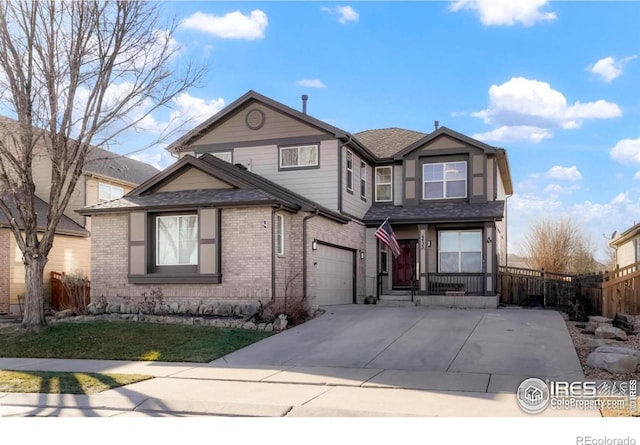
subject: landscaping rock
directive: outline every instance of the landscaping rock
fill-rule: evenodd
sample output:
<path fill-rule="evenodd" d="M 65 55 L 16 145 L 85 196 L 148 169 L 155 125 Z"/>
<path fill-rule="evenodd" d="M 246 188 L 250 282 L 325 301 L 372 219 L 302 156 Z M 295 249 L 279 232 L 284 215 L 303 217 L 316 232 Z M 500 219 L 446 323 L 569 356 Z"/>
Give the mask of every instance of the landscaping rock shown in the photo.
<path fill-rule="evenodd" d="M 613 319 L 605 317 L 599 316 L 590 316 L 587 324 L 585 328 L 585 332 L 594 334 L 598 327 L 604 326 L 605 327 L 609 327 L 613 326 Z"/>
<path fill-rule="evenodd" d="M 216 315 L 225 316 L 229 316 L 233 314 L 234 309 L 234 305 L 227 303 L 220 303 L 216 308 L 215 313 Z"/>
<path fill-rule="evenodd" d="M 611 339 L 615 339 L 625 341 L 627 340 L 627 336 L 625 332 L 618 328 L 610 326 L 599 326 L 595 331 L 595 337 L 598 338 Z"/>
<path fill-rule="evenodd" d="M 246 319 L 250 319 L 255 316 L 258 312 L 260 307 L 256 304 L 252 304 L 251 303 L 243 305 L 242 310 L 242 314 L 241 315 Z"/>
<path fill-rule="evenodd" d="M 614 346 L 600 346 L 595 352 L 607 353 L 620 354 L 631 355 L 640 361 L 640 350 L 633 349 L 624 347 Z"/>
<path fill-rule="evenodd" d="M 596 351 L 589 354 L 587 361 L 587 365 L 596 368 L 604 369 L 612 373 L 635 373 L 638 364 L 638 360 L 634 355 L 600 352 Z"/>
<path fill-rule="evenodd" d="M 245 322 L 242 327 L 243 327 L 243 329 L 251 330 L 255 330 L 257 329 L 257 325 L 255 323 L 251 322 Z"/>
<path fill-rule="evenodd" d="M 275 329 L 274 328 L 272 323 L 267 323 L 264 330 L 266 332 L 271 332 Z"/>
<path fill-rule="evenodd" d="M 586 347 L 595 349 L 601 347 L 601 346 L 605 346 L 617 344 L 617 340 L 611 339 L 591 338 L 587 340 Z"/>
<path fill-rule="evenodd" d="M 613 323 L 617 327 L 624 330 L 625 332 L 634 334 L 636 333 L 640 333 L 640 318 L 632 315 L 618 313 Z"/>
<path fill-rule="evenodd" d="M 108 304 L 108 308 L 107 312 L 112 313 L 118 313 L 120 308 L 120 303 L 114 302 Z"/>
<path fill-rule="evenodd" d="M 69 317 L 73 315 L 73 311 L 71 309 L 67 309 L 55 313 L 54 316 L 55 319 L 59 319 Z"/>
<path fill-rule="evenodd" d="M 273 322 L 273 326 L 274 330 L 279 331 L 286 329 L 288 322 L 286 319 L 278 318 Z"/>
<path fill-rule="evenodd" d="M 260 331 L 264 331 L 266 327 L 266 323 L 259 323 L 258 326 L 258 330 Z"/>
<path fill-rule="evenodd" d="M 204 305 L 203 314 L 208 315 L 210 315 L 214 313 L 213 306 L 212 304 L 209 304 L 205 306 Z"/>

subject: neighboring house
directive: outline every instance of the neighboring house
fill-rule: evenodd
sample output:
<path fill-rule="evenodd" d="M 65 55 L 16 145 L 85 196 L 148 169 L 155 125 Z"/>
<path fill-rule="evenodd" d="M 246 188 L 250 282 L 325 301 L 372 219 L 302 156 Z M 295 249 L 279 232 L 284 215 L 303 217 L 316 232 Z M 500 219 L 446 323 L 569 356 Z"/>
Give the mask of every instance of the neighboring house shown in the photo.
<path fill-rule="evenodd" d="M 429 134 L 399 129 L 372 130 L 354 135 L 251 91 L 168 147 L 181 160 L 118 200 L 83 208 L 78 213 L 92 218 L 92 298 L 141 298 L 160 288 L 165 301 L 220 302 L 265 302 L 274 297 L 305 296 L 316 305 L 362 303 L 366 296 L 396 294 L 395 298 L 409 299 L 412 287 L 422 303 L 445 302 L 445 295 L 454 290 L 460 304 L 496 307 L 496 275 L 498 266 L 506 261 L 506 198 L 513 193 L 506 152 L 443 127 Z M 374 236 L 374 232 L 388 217 L 402 249 L 396 259 Z"/>
<path fill-rule="evenodd" d="M 610 241 L 609 245 L 615 250 L 615 263 L 617 268 L 624 268 L 640 261 L 640 223 L 634 225 Z"/>
<path fill-rule="evenodd" d="M 81 273 L 89 277 L 91 273 L 91 259 L 90 220 L 74 211 L 79 207 L 121 197 L 143 182 L 159 172 L 155 167 L 96 147 L 91 153 L 81 176 L 78 181 L 73 195 L 57 228 L 55 240 L 45 268 L 45 303 L 50 302 L 50 272 Z M 20 313 L 20 302 L 18 296 L 24 294 L 24 268 L 21 257 L 21 252 L 17 245 L 13 234 L 4 215 L 0 211 L 0 313 Z M 50 178 L 51 166 L 49 158 L 40 152 L 33 160 L 33 174 L 36 187 L 38 227 L 44 227 L 51 184 Z M 0 117 L 0 137 L 10 131 L 17 122 L 5 117 Z"/>

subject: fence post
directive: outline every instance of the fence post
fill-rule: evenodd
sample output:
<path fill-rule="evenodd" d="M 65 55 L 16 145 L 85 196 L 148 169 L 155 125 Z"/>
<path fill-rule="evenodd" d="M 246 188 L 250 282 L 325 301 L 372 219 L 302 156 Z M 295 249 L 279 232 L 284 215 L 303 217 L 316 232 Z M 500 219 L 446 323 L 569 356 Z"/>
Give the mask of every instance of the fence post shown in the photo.
<path fill-rule="evenodd" d="M 547 286 L 545 274 L 544 269 L 543 267 L 541 270 L 541 273 L 543 281 L 543 307 L 546 307 L 547 305 Z"/>

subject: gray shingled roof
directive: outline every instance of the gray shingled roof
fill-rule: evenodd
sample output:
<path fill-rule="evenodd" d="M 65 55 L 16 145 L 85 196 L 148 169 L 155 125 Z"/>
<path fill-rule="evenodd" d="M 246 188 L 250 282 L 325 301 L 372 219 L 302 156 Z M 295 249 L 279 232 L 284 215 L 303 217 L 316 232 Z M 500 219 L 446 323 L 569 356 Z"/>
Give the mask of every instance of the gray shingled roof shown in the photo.
<path fill-rule="evenodd" d="M 256 189 L 237 189 L 215 189 L 162 192 L 143 195 L 128 196 L 118 199 L 100 203 L 78 210 L 82 214 L 92 214 L 120 209 L 160 208 L 165 207 L 175 208 L 179 207 L 203 205 L 213 205 L 217 206 L 247 204 L 259 204 L 282 203 L 280 199 L 264 191 Z"/>
<path fill-rule="evenodd" d="M 439 222 L 472 221 L 487 221 L 500 220 L 504 218 L 505 201 L 492 201 L 483 203 L 451 202 L 442 202 L 424 203 L 414 206 L 372 205 L 363 219 L 366 224 L 382 223 L 388 216 L 391 222 L 414 222 L 418 221 L 426 223 Z"/>
<path fill-rule="evenodd" d="M 56 228 L 56 232 L 63 233 L 70 233 L 84 236 L 88 236 L 89 232 L 80 225 L 68 217 L 63 214 Z M 42 230 L 46 225 L 46 220 L 48 209 L 48 204 L 44 201 L 37 197 L 34 197 L 34 202 L 37 218 L 37 227 Z M 6 195 L 2 197 L 2 198 L 9 208 L 11 212 L 17 219 L 19 226 L 22 227 L 22 221 L 19 217 L 19 213 L 16 207 L 15 202 L 10 196 Z M 10 224 L 3 212 L 0 211 L 0 224 Z"/>
<path fill-rule="evenodd" d="M 140 161 L 99 148 L 94 147 L 89 154 L 87 162 L 83 170 L 86 173 L 90 173 L 122 181 L 136 185 L 145 181 L 159 172 L 155 167 Z M 18 122 L 6 116 L 0 116 L 0 130 L 5 131 L 11 131 L 15 128 L 17 128 Z"/>
<path fill-rule="evenodd" d="M 152 166 L 143 162 L 99 148 L 94 148 L 90 153 L 84 168 L 84 173 L 91 173 L 134 184 L 140 184 L 157 174 L 159 170 Z"/>
<path fill-rule="evenodd" d="M 374 129 L 361 132 L 353 135 L 373 153 L 380 158 L 388 158 L 427 135 L 428 134 L 400 128 L 387 128 L 383 129 Z"/>

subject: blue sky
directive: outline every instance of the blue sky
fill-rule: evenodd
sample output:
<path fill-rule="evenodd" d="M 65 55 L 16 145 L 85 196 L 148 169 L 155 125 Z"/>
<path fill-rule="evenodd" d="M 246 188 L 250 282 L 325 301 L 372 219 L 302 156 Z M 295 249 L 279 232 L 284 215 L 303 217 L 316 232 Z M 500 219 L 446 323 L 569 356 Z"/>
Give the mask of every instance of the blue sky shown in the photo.
<path fill-rule="evenodd" d="M 301 94 L 309 94 L 308 113 L 352 133 L 374 128 L 399 127 L 425 132 L 433 131 L 433 121 L 508 151 L 515 193 L 509 200 L 509 251 L 517 254 L 529 225 L 541 217 L 570 216 L 591 238 L 600 258 L 604 258 L 607 239 L 615 229 L 619 233 L 640 219 L 640 31 L 640 2 L 548 2 L 544 0 L 487 2 L 466 0 L 447 2 L 162 2 L 163 8 L 181 23 L 173 37 L 181 49 L 177 64 L 191 59 L 206 64 L 208 71 L 202 85 L 177 98 L 174 117 L 203 120 L 251 89 L 297 109 Z M 158 145 L 135 156 L 164 168 L 172 161 Z M 135 137 L 113 150 L 124 153 L 134 150 L 140 141 Z M 154 125 L 161 126 L 167 116 L 153 116 Z"/>

